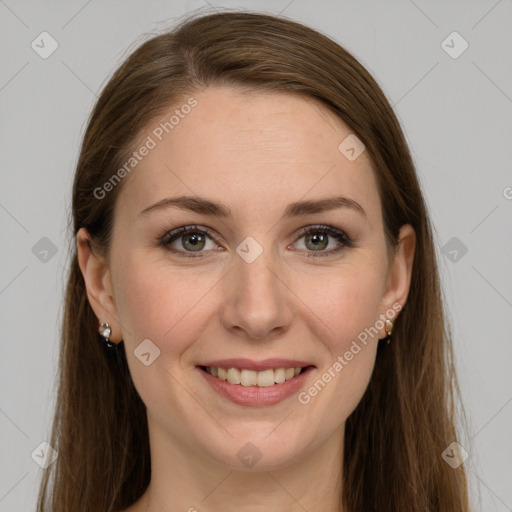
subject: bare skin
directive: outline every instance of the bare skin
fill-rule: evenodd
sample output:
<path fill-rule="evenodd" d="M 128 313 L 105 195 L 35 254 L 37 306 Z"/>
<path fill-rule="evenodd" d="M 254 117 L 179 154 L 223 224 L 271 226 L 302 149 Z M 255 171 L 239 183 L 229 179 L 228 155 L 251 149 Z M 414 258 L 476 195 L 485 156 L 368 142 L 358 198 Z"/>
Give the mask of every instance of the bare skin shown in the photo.
<path fill-rule="evenodd" d="M 402 227 L 397 251 L 387 253 L 379 196 L 372 164 L 366 152 L 351 162 L 337 148 L 352 130 L 316 101 L 291 94 L 245 92 L 219 86 L 194 95 L 198 105 L 173 128 L 125 179 L 116 207 L 111 251 L 108 262 L 89 250 L 87 231 L 82 228 L 77 235 L 80 267 L 86 282 L 89 301 L 99 321 L 111 323 L 113 341 L 124 340 L 130 371 L 136 387 L 147 408 L 153 478 L 144 496 L 125 512 L 198 511 L 293 512 L 340 511 L 344 423 L 364 395 L 374 367 L 378 338 L 386 337 L 381 315 L 405 304 L 409 290 L 415 242 L 414 230 L 408 224 Z M 237 404 L 214 392 L 196 366 L 208 360 L 242 357 L 258 361 L 273 357 L 300 359 L 314 366 L 301 391 L 306 391 L 350 349 L 360 333 L 372 326 L 379 327 L 378 334 L 360 346 L 361 350 L 307 403 L 301 403 L 295 394 L 271 406 L 254 407 Z M 232 214 L 224 218 L 170 207 L 139 213 L 163 198 L 183 195 L 199 196 L 228 205 Z M 342 196 L 356 202 L 364 212 L 349 206 L 282 219 L 289 203 Z M 212 230 L 215 239 L 203 234 L 203 243 L 192 245 L 193 234 L 182 236 L 169 243 L 180 255 L 157 244 L 170 230 L 191 225 Z M 146 367 L 133 352 L 147 338 L 160 350 L 160 355 Z M 354 245 L 346 245 L 317 228 L 313 238 L 300 232 L 301 228 L 327 225 L 346 233 Z M 249 264 L 235 250 L 249 236 L 261 246 L 263 252 Z M 262 456 L 251 468 L 237 454 L 250 441 Z M 140 139 L 152 134 L 153 124 Z M 327 256 L 306 257 L 321 252 Z"/>

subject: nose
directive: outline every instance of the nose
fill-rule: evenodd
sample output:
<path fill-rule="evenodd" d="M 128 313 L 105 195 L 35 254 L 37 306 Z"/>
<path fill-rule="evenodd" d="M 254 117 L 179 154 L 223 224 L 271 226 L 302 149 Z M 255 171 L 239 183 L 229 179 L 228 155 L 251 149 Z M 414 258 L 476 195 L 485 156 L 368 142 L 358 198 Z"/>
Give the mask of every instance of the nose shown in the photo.
<path fill-rule="evenodd" d="M 226 277 L 223 290 L 224 296 L 223 304 L 221 308 L 221 320 L 226 329 L 233 331 L 242 331 L 247 338 L 254 339 L 263 339 L 282 334 L 290 327 L 293 316 L 292 298 L 293 294 L 286 285 L 283 273 L 279 271 L 279 266 L 271 262 L 271 256 L 264 251 L 254 262 L 248 263 L 241 258 L 237 256 L 233 267 Z"/>

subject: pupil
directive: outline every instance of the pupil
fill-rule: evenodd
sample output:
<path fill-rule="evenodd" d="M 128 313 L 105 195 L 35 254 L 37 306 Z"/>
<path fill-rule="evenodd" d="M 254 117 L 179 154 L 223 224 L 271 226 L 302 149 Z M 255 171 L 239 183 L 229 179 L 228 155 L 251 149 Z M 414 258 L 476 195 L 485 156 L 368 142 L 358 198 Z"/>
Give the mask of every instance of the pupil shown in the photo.
<path fill-rule="evenodd" d="M 202 235 L 194 234 L 191 235 L 186 235 L 188 236 L 184 237 L 185 243 L 187 243 L 193 247 L 197 247 L 205 240 L 202 240 Z M 184 247 L 186 248 L 185 244 Z"/>
<path fill-rule="evenodd" d="M 312 240 L 315 247 L 315 250 L 325 248 L 326 236 L 323 234 L 317 235 L 319 234 L 313 234 L 315 235 L 310 235 L 309 239 L 311 242 Z M 320 243 L 320 246 L 317 244 Z"/>

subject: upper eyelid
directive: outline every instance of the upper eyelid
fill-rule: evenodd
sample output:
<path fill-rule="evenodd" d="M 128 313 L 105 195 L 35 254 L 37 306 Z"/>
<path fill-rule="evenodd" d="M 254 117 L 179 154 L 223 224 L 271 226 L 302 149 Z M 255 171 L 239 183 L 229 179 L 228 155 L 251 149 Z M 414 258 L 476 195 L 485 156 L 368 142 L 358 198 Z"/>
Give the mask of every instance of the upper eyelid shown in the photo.
<path fill-rule="evenodd" d="M 166 231 L 161 239 L 161 240 L 165 240 L 169 239 L 167 243 L 170 243 L 171 239 L 175 237 L 176 239 L 187 234 L 195 232 L 201 232 L 208 236 L 212 239 L 216 241 L 217 237 L 212 229 L 204 226 L 196 225 L 187 225 L 170 230 Z"/>

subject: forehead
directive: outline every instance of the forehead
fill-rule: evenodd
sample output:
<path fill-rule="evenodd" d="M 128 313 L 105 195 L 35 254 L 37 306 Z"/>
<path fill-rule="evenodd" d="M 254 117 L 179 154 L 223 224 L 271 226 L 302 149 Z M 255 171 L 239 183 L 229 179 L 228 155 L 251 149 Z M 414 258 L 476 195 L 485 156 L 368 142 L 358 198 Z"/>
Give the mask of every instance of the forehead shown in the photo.
<path fill-rule="evenodd" d="M 241 214 L 250 208 L 253 215 L 256 211 L 269 212 L 269 208 L 278 208 L 282 211 L 281 205 L 301 199 L 311 199 L 336 194 L 343 194 L 364 204 L 367 211 L 379 206 L 378 192 L 371 161 L 365 151 L 352 162 L 338 147 L 349 136 L 353 136 L 351 128 L 315 99 L 292 93 L 251 91 L 228 87 L 216 87 L 207 89 L 171 106 L 166 113 L 149 124 L 135 146 L 135 152 L 143 146 L 151 147 L 130 172 L 116 206 L 117 211 L 122 210 L 123 218 L 133 218 L 145 207 L 166 197 L 181 195 L 197 195 L 228 203 L 236 213 Z"/>

